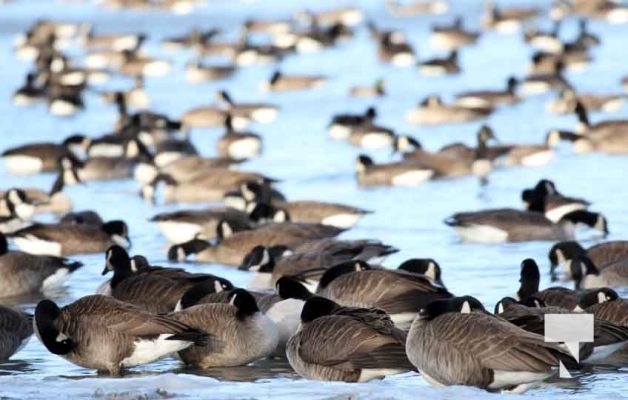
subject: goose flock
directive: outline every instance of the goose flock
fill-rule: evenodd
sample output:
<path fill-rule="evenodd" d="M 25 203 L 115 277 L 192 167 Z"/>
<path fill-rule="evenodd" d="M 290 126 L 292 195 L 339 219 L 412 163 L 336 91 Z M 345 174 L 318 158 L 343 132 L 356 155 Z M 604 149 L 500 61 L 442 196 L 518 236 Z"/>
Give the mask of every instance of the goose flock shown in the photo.
<path fill-rule="evenodd" d="M 99 28 L 98 22 L 39 18 L 14 39 L 13 54 L 25 82 L 6 97 L 14 118 L 55 121 L 38 141 L 27 130 L 2 148 L 3 180 L 0 202 L 0 363 L 18 357 L 33 333 L 44 350 L 85 369 L 116 376 L 167 357 L 198 371 L 244 366 L 269 358 L 284 359 L 298 376 L 310 380 L 363 382 L 403 373 L 418 374 L 432 386 L 466 385 L 492 392 L 520 392 L 556 382 L 559 371 L 601 367 L 624 375 L 628 356 L 628 240 L 607 236 L 617 227 L 597 205 L 577 193 L 560 192 L 554 179 L 521 180 L 521 171 L 587 153 L 619 158 L 628 154 L 628 120 L 597 115 L 621 112 L 628 88 L 628 77 L 613 83 L 614 92 L 579 91 L 578 74 L 594 66 L 605 42 L 625 33 L 621 24 L 628 23 L 628 7 L 612 0 L 563 0 L 537 7 L 478 2 L 480 21 L 442 0 L 388 1 L 377 5 L 386 16 L 381 22 L 370 7 L 347 6 L 317 10 L 283 10 L 283 19 L 257 18 L 254 9 L 226 31 L 215 13 L 198 26 L 179 23 L 176 36 L 154 33 L 122 24 L 119 32 Z M 441 265 L 429 251 L 449 245 L 435 236 L 421 249 L 408 249 L 369 225 L 384 208 L 419 207 L 440 212 L 429 190 L 450 189 L 448 196 L 464 198 L 470 182 L 485 196 L 494 189 L 493 174 L 512 174 L 513 197 L 524 206 L 487 202 L 492 208 L 450 209 L 438 218 L 455 244 L 451 260 L 473 245 L 507 258 L 519 271 L 507 277 L 519 290 L 498 292 L 498 303 L 488 305 L 479 290 L 469 291 L 443 283 L 461 271 Z M 505 64 L 490 88 L 461 88 L 419 96 L 407 88 L 388 84 L 399 77 L 433 83 L 470 73 L 465 64 L 475 50 L 506 40 L 526 50 L 526 72 L 505 69 L 507 54 L 491 53 L 490 63 Z M 209 0 L 106 0 L 91 6 L 100 12 L 144 18 L 201 14 L 215 5 Z M 592 314 L 594 341 L 580 343 L 580 354 L 573 354 L 564 343 L 544 340 L 547 314 Z M 316 65 L 317 57 L 333 51 L 350 59 L 352 46 L 367 47 L 370 57 L 336 73 L 353 76 L 352 85 L 341 88 L 325 64 L 319 73 L 300 72 L 297 65 Z M 505 124 L 492 124 L 513 109 L 528 113 L 529 125 L 512 129 L 535 131 L 543 139 L 501 142 Z M 269 131 L 284 119 L 294 137 L 304 136 L 297 148 L 282 148 Z M 151 86 L 165 87 L 170 102 L 178 98 L 205 99 L 188 108 L 173 108 L 151 93 Z M 355 151 L 343 165 L 306 136 L 317 129 L 319 143 Z M 434 149 L 432 134 L 450 125 L 467 136 Z M 429 40 L 421 43 L 393 23 L 413 20 L 429 29 Z M 283 188 L 306 186 L 309 180 L 326 180 L 307 196 L 288 196 Z M 337 104 L 347 106 L 322 116 L 316 106 L 332 100 L 319 94 L 330 88 Z M 397 109 L 397 120 L 388 118 L 389 105 L 410 96 L 417 102 L 409 109 Z M 263 163 L 296 151 L 304 153 L 279 168 L 265 168 Z M 343 201 L 347 184 L 336 177 L 348 173 L 358 194 Z M 361 72 L 360 63 L 381 67 L 378 77 Z M 314 155 L 313 177 L 298 175 Z M 547 125 L 533 113 L 545 113 L 561 124 Z M 604 38 L 596 31 L 612 23 L 614 34 Z M 88 118 L 106 122 L 106 130 L 96 131 Z M 561 285 L 541 287 L 543 273 Z M 143 224 L 130 223 L 147 210 L 151 218 Z M 147 250 L 136 254 L 137 243 L 158 243 Z M 603 167 L 594 166 L 588 180 L 605 174 Z M 592 193 L 583 177 L 579 189 L 588 198 Z M 426 222 L 402 220 L 420 231 Z M 621 204 L 623 184 L 617 183 L 616 201 Z M 290 114 L 302 104 L 300 119 Z M 397 221 L 384 220 L 391 230 Z"/>

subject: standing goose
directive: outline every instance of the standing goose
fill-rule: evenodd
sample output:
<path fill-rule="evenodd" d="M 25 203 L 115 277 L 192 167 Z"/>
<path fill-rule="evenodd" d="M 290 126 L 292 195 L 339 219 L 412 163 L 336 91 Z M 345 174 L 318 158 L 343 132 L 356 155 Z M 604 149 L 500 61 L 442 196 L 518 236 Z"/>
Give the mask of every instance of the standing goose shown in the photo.
<path fill-rule="evenodd" d="M 520 282 L 520 286 L 516 294 L 516 300 L 526 300 L 532 298 L 539 299 L 548 306 L 553 306 L 571 310 L 575 308 L 578 303 L 579 297 L 579 293 L 570 289 L 562 287 L 549 287 L 539 292 L 540 274 L 538 266 L 533 259 L 526 259 L 521 262 Z"/>
<path fill-rule="evenodd" d="M 306 75 L 285 75 L 279 71 L 275 71 L 267 82 L 263 82 L 261 86 L 263 90 L 268 91 L 281 92 L 298 91 L 317 88 L 321 87 L 327 82 L 328 78 L 324 76 Z"/>
<path fill-rule="evenodd" d="M 128 228 L 125 222 L 120 220 L 106 222 L 99 226 L 94 226 L 82 224 L 73 225 L 67 224 L 43 224 L 37 223 L 13 233 L 12 237 L 15 243 L 21 250 L 33 254 L 44 254 L 58 256 L 66 256 L 76 254 L 86 254 L 103 252 L 113 244 L 129 247 Z"/>
<path fill-rule="evenodd" d="M 506 88 L 505 90 L 482 90 L 463 92 L 456 95 L 456 104 L 462 106 L 470 108 L 489 108 L 517 103 L 521 100 L 519 96 L 516 93 L 518 82 L 515 77 L 509 77 L 507 81 Z"/>
<path fill-rule="evenodd" d="M 382 310 L 372 309 L 353 309 L 342 307 L 332 301 L 319 297 L 314 297 L 305 302 L 301 315 L 301 326 L 297 333 L 288 340 L 286 354 L 291 367 L 301 376 L 307 379 L 330 381 L 363 382 L 399 373 L 413 369 L 405 353 L 406 334 L 395 327 L 389 317 Z"/>
<path fill-rule="evenodd" d="M 366 263 L 362 261 L 348 261 L 329 268 L 320 279 L 316 293 L 344 306 L 359 307 L 374 307 L 382 310 L 387 313 L 398 328 L 407 330 L 419 311 L 434 299 L 449 298 L 453 295 L 441 287 L 432 285 L 429 280 L 420 275 L 401 270 L 396 271 L 379 269 L 373 269 Z"/>
<path fill-rule="evenodd" d="M 248 132 L 242 132 L 234 130 L 232 123 L 232 117 L 229 113 L 225 118 L 225 133 L 218 139 L 217 146 L 218 154 L 221 156 L 236 159 L 245 159 L 257 156 L 261 153 L 262 147 L 262 140 L 260 136 L 254 133 Z"/>
<path fill-rule="evenodd" d="M 25 346 L 33 332 L 32 316 L 23 312 L 7 307 L 0 305 L 0 363 L 7 360 Z"/>
<path fill-rule="evenodd" d="M 0 233 L 0 275 L 3 277 L 0 283 L 0 297 L 14 297 L 42 292 L 61 286 L 68 276 L 83 265 L 81 262 L 75 262 L 62 258 L 50 256 L 41 256 L 15 251 L 8 251 L 8 247 L 6 237 Z"/>
<path fill-rule="evenodd" d="M 424 61 L 419 64 L 419 70 L 422 75 L 427 76 L 439 76 L 457 74 L 461 71 L 458 60 L 458 50 L 453 50 L 446 58 L 436 58 Z"/>
<path fill-rule="evenodd" d="M 278 342 L 278 331 L 276 325 L 260 311 L 254 297 L 244 289 L 236 289 L 230 293 L 229 302 L 225 304 L 218 303 L 200 304 L 169 315 L 173 319 L 205 331 L 211 336 L 210 343 L 192 346 L 179 352 L 179 356 L 186 364 L 204 368 L 246 365 L 261 358 L 268 356 L 276 349 Z"/>
<path fill-rule="evenodd" d="M 488 107 L 472 107 L 474 108 L 465 107 L 455 104 L 446 104 L 437 96 L 429 96 L 422 101 L 416 108 L 409 111 L 406 115 L 406 120 L 410 123 L 414 124 L 433 125 L 463 123 L 485 118 L 492 113 L 492 108 Z"/>
<path fill-rule="evenodd" d="M 550 250 L 548 256 L 550 261 L 552 274 L 560 264 L 562 270 L 570 276 L 571 274 L 570 264 L 575 257 L 581 254 L 585 254 L 594 264 L 599 269 L 603 269 L 608 265 L 623 260 L 628 259 L 628 241 L 620 240 L 596 244 L 586 249 L 574 241 L 567 241 L 556 243 Z"/>
<path fill-rule="evenodd" d="M 375 164 L 371 158 L 365 155 L 359 155 L 356 165 L 356 175 L 358 184 L 362 187 L 383 186 L 417 186 L 432 178 L 434 174 L 434 170 L 409 162 L 396 162 L 385 164 Z"/>
<path fill-rule="evenodd" d="M 43 142 L 43 143 L 28 144 L 5 150 L 2 154 L 2 157 L 6 163 L 8 171 L 13 174 L 33 174 L 35 173 L 57 171 L 59 160 L 64 157 L 68 157 L 74 155 L 75 150 L 86 150 L 88 140 L 84 137 L 80 135 L 74 135 L 67 138 L 60 144 Z"/>
<path fill-rule="evenodd" d="M 112 375 L 119 375 L 124 367 L 131 367 L 152 362 L 195 344 L 202 344 L 207 342 L 207 334 L 186 324 L 165 316 L 154 315 L 135 307 L 107 296 L 91 295 L 82 298 L 62 308 L 50 300 L 42 300 L 35 309 L 34 328 L 38 338 L 51 353 L 58 355 L 79 366 L 107 372 Z"/>
<path fill-rule="evenodd" d="M 571 273 L 575 282 L 576 289 L 587 289 L 607 287 L 628 287 L 628 259 L 622 259 L 606 265 L 603 269 L 598 269 L 590 259 L 585 254 L 581 253 L 574 258 L 570 264 Z"/>
<path fill-rule="evenodd" d="M 591 228 L 601 231 L 604 235 L 608 234 L 607 221 L 602 214 L 579 210 L 564 215 L 556 224 L 540 213 L 536 212 L 504 208 L 479 211 L 458 213 L 445 220 L 444 223 L 454 228 L 464 242 L 475 243 L 516 242 L 524 241 L 547 240 L 555 241 L 573 239 L 577 225 L 583 224 Z"/>
<path fill-rule="evenodd" d="M 559 364 L 559 358 L 570 358 L 568 351 L 563 349 L 556 343 L 545 342 L 544 336 L 528 332 L 498 317 L 489 314 L 478 300 L 469 296 L 435 301 L 426 306 L 415 320 L 408 334 L 406 349 L 409 359 L 418 369 L 425 380 L 435 386 L 463 385 L 472 386 L 491 391 L 509 391 L 520 393 L 554 374 Z"/>

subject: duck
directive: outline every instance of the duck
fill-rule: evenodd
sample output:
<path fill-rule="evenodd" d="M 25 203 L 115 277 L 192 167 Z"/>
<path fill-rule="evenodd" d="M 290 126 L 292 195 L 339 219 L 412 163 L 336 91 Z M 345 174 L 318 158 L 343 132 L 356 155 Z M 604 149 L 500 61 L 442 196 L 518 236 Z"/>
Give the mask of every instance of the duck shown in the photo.
<path fill-rule="evenodd" d="M 628 260 L 622 259 L 606 265 L 602 268 L 598 269 L 586 254 L 582 253 L 574 258 L 570 264 L 571 274 L 575 282 L 575 289 L 590 289 L 606 287 L 624 287 L 628 286 Z"/>
<path fill-rule="evenodd" d="M 453 49 L 446 58 L 435 58 L 424 61 L 419 64 L 419 70 L 422 75 L 427 76 L 439 76 L 456 74 L 460 73 L 461 69 L 458 62 L 458 51 Z"/>
<path fill-rule="evenodd" d="M 247 102 L 235 102 L 229 93 L 225 90 L 221 90 L 217 92 L 218 100 L 223 103 L 226 108 L 228 113 L 233 117 L 234 121 L 241 119 L 250 120 L 259 123 L 265 124 L 273 122 L 276 118 L 279 112 L 279 107 L 269 103 Z M 235 123 L 236 127 L 239 123 Z"/>
<path fill-rule="evenodd" d="M 374 309 L 358 309 L 343 307 L 328 299 L 316 296 L 306 301 L 301 312 L 301 328 L 287 341 L 286 356 L 292 368 L 301 376 L 307 379 L 329 381 L 364 382 L 407 371 L 414 370 L 405 353 L 405 344 L 406 334 L 394 326 L 388 315 L 380 310 Z"/>
<path fill-rule="evenodd" d="M 541 213 L 530 211 L 524 211 L 506 208 L 492 209 L 474 212 L 457 213 L 444 221 L 446 225 L 453 227 L 465 242 L 476 243 L 515 242 L 539 240 L 568 240 L 573 239 L 577 225 L 582 224 L 608 235 L 608 224 L 604 216 L 598 213 L 580 210 L 567 213 L 555 224 Z"/>
<path fill-rule="evenodd" d="M 30 106 L 45 101 L 46 98 L 45 89 L 37 86 L 37 74 L 33 72 L 27 73 L 25 84 L 19 88 L 13 93 L 12 100 L 13 105 L 22 107 L 23 106 Z"/>
<path fill-rule="evenodd" d="M 434 173 L 432 169 L 423 167 L 418 164 L 414 164 L 410 162 L 396 162 L 384 164 L 375 164 L 373 160 L 368 156 L 364 155 L 359 155 L 356 165 L 356 176 L 359 186 L 364 187 L 387 186 L 407 186 L 407 187 L 420 185 L 433 177 Z"/>
<path fill-rule="evenodd" d="M 61 308 L 51 300 L 42 300 L 37 305 L 34 316 L 34 330 L 38 338 L 47 350 L 81 367 L 104 371 L 111 375 L 120 375 L 123 369 L 152 362 L 193 345 L 207 343 L 208 337 L 206 333 L 181 322 L 165 316 L 152 314 L 108 296 L 98 295 L 90 295 L 81 298 Z"/>
<path fill-rule="evenodd" d="M 277 246 L 268 247 L 257 245 L 249 253 L 244 256 L 240 268 L 255 273 L 249 284 L 249 288 L 261 290 L 273 288 L 277 281 L 284 276 L 298 278 L 310 291 L 315 292 L 320 279 L 329 268 L 340 263 L 351 260 L 363 260 L 369 262 L 380 261 L 389 255 L 398 252 L 398 249 L 374 240 L 359 240 L 345 241 L 334 239 L 323 239 L 318 241 L 317 248 L 305 251 L 304 245 L 298 246 L 292 251 L 278 251 Z"/>
<path fill-rule="evenodd" d="M 236 72 L 237 68 L 235 65 L 231 64 L 219 65 L 213 64 L 211 65 L 203 64 L 200 59 L 195 59 L 187 63 L 185 67 L 185 77 L 187 82 L 193 84 L 198 84 L 210 81 L 214 81 L 226 79 L 232 76 Z"/>
<path fill-rule="evenodd" d="M 254 297 L 247 291 L 243 289 L 235 289 L 229 294 L 228 304 L 219 303 L 199 304 L 168 315 L 169 317 L 187 325 L 196 327 L 211 335 L 211 342 L 203 345 L 195 345 L 182 350 L 178 354 L 184 363 L 202 368 L 223 367 L 245 365 L 270 355 L 276 349 L 279 338 L 279 333 L 277 327 L 273 321 L 261 312 Z"/>
<path fill-rule="evenodd" d="M 382 79 L 377 79 L 372 86 L 353 86 L 348 89 L 348 96 L 355 98 L 371 98 L 384 97 L 386 94 L 385 81 Z"/>
<path fill-rule="evenodd" d="M 436 300 L 426 306 L 412 324 L 407 338 L 406 349 L 408 358 L 427 382 L 434 386 L 466 385 L 492 391 L 504 391 L 521 393 L 554 375 L 561 359 L 572 359 L 568 351 L 556 343 L 546 342 L 544 336 L 526 331 L 501 318 L 488 313 L 478 300 L 470 296 Z"/>
<path fill-rule="evenodd" d="M 27 343 L 33 333 L 32 315 L 23 312 L 6 306 L 0 306 L 0 361 L 4 362 L 9 359 L 23 348 Z"/>
<path fill-rule="evenodd" d="M 11 234 L 14 243 L 23 251 L 33 254 L 40 255 L 65 256 L 77 254 L 87 254 L 103 252 L 113 244 L 118 244 L 124 247 L 129 247 L 128 228 L 125 222 L 121 220 L 111 220 L 99 226 L 94 226 L 82 224 L 73 225 L 67 224 L 48 224 L 36 223 L 28 227 L 19 230 Z"/>
<path fill-rule="evenodd" d="M 406 121 L 413 124 L 434 125 L 460 123 L 468 122 L 486 118 L 492 112 L 492 108 L 480 107 L 476 107 L 472 108 L 460 106 L 455 104 L 446 104 L 437 96 L 429 96 L 419 104 L 417 108 L 410 110 L 406 115 Z"/>
<path fill-rule="evenodd" d="M 518 103 L 521 99 L 516 93 L 516 89 L 518 85 L 518 80 L 514 77 L 509 77 L 507 81 L 506 88 L 505 90 L 480 90 L 464 92 L 457 94 L 455 104 L 470 108 L 491 108 Z"/>
<path fill-rule="evenodd" d="M 573 259 L 580 254 L 585 254 L 594 264 L 598 269 L 602 269 L 606 266 L 628 258 L 628 241 L 620 240 L 615 240 L 596 244 L 586 249 L 575 241 L 562 241 L 553 245 L 548 254 L 551 267 L 551 273 L 555 273 L 555 269 L 561 266 L 561 270 L 569 276 L 571 275 L 571 270 L 570 265 Z"/>
<path fill-rule="evenodd" d="M 440 15 L 446 13 L 449 9 L 448 3 L 444 0 L 430 1 L 426 2 L 422 0 L 410 2 L 411 3 L 403 2 L 403 3 L 397 0 L 386 0 L 385 3 L 389 11 L 394 15 L 400 17 L 408 17 L 417 15 L 428 14 Z"/>
<path fill-rule="evenodd" d="M 548 306 L 558 307 L 569 310 L 573 310 L 578 303 L 580 296 L 579 292 L 563 287 L 555 286 L 539 290 L 540 278 L 539 267 L 534 259 L 528 258 L 521 261 L 520 278 L 520 286 L 514 298 L 519 301 L 525 301 L 529 299 L 538 299 L 544 304 Z"/>
<path fill-rule="evenodd" d="M 431 301 L 436 299 L 453 297 L 454 296 L 441 286 L 433 286 L 430 281 L 420 275 L 404 270 L 396 270 L 374 269 L 366 262 L 359 260 L 353 260 L 340 263 L 328 269 L 321 277 L 316 290 L 316 294 L 334 301 L 344 306 L 355 307 L 372 307 L 380 309 L 387 313 L 397 328 L 408 330 L 419 310 L 426 306 Z"/>
<path fill-rule="evenodd" d="M 433 26 L 430 35 L 430 45 L 435 48 L 447 51 L 454 51 L 466 46 L 471 45 L 476 43 L 479 37 L 479 33 L 465 30 L 463 26 L 463 18 L 459 16 L 454 19 L 452 26 Z"/>
<path fill-rule="evenodd" d="M 7 298 L 46 292 L 56 289 L 62 285 L 71 273 L 82 267 L 83 263 L 59 257 L 34 255 L 18 251 L 9 251 L 6 236 L 0 233 L 0 269 L 3 279 L 0 285 L 0 298 Z"/>
<path fill-rule="evenodd" d="M 218 139 L 217 146 L 218 155 L 223 157 L 235 159 L 248 159 L 259 155 L 262 150 L 262 138 L 257 134 L 250 132 L 235 131 L 232 122 L 232 117 L 229 113 L 225 118 L 225 133 Z"/>
<path fill-rule="evenodd" d="M 609 94 L 587 93 L 576 92 L 572 89 L 562 90 L 556 99 L 548 101 L 546 105 L 546 110 L 551 113 L 558 114 L 570 114 L 575 111 L 576 102 L 580 101 L 587 111 L 598 111 L 610 113 L 619 111 L 625 102 L 626 97 L 622 94 Z"/>
<path fill-rule="evenodd" d="M 265 91 L 281 92 L 298 91 L 318 88 L 322 86 L 327 82 L 328 78 L 324 76 L 310 75 L 286 75 L 277 69 L 272 75 L 268 81 L 262 83 L 261 88 Z"/>
<path fill-rule="evenodd" d="M 226 221 L 237 230 L 248 229 L 252 228 L 253 224 L 247 213 L 233 208 L 218 207 L 198 210 L 183 210 L 172 212 L 161 213 L 152 217 L 150 221 L 156 223 L 159 228 L 161 233 L 172 243 L 181 243 L 189 241 L 196 238 L 206 240 L 215 239 L 219 221 Z"/>

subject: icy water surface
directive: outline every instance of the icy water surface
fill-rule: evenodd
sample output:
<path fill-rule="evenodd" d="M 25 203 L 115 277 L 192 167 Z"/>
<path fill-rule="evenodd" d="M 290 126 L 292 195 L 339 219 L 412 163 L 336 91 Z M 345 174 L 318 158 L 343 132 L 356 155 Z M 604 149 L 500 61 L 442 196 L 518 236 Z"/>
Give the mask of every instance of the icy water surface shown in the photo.
<path fill-rule="evenodd" d="M 249 17 L 264 19 L 288 17 L 293 11 L 306 7 L 316 10 L 343 4 L 358 4 L 378 26 L 403 28 L 423 59 L 438 54 L 430 49 L 427 40 L 430 22 L 450 22 L 451 16 L 392 19 L 381 1 L 343 2 L 328 0 L 315 2 L 275 0 L 250 3 L 223 1 L 202 7 L 194 15 L 176 16 L 160 12 L 111 12 L 85 2 L 64 3 L 24 0 L 0 6 L 0 124 L 2 149 L 29 141 L 56 141 L 76 131 L 94 136 L 110 131 L 116 116 L 114 108 L 103 104 L 95 94 L 87 94 L 87 112 L 65 120 L 48 115 L 43 106 L 19 110 L 10 104 L 11 92 L 20 85 L 29 65 L 16 59 L 11 49 L 14 38 L 40 17 L 93 22 L 98 32 L 148 32 L 148 49 L 175 62 L 174 70 L 165 78 L 148 78 L 146 85 L 155 110 L 177 117 L 188 108 L 212 102 L 217 89 L 227 88 L 236 101 L 269 101 L 282 107 L 278 119 L 272 124 L 251 127 L 264 136 L 264 155 L 244 166 L 283 180 L 279 187 L 291 199 L 315 199 L 348 203 L 375 211 L 342 238 L 376 238 L 402 249 L 385 263 L 393 268 L 408 257 L 434 257 L 443 267 L 444 281 L 453 293 L 477 296 L 490 310 L 498 299 L 517 291 L 520 260 L 534 256 L 545 273 L 549 270 L 547 252 L 552 243 L 542 242 L 495 245 L 462 245 L 441 220 L 457 211 L 494 207 L 520 207 L 519 191 L 545 177 L 552 178 L 562 192 L 587 198 L 594 203 L 592 210 L 604 212 L 610 222 L 611 240 L 628 238 L 628 213 L 626 177 L 628 159 L 603 155 L 575 155 L 565 147 L 548 166 L 534 169 L 513 168 L 492 173 L 489 184 L 482 189 L 473 178 L 428 183 L 417 188 L 359 190 L 353 176 L 354 160 L 361 150 L 327 139 L 325 127 L 334 112 L 361 112 L 371 103 L 377 106 L 382 124 L 416 136 L 430 150 L 455 140 L 473 143 L 479 123 L 430 128 L 411 126 L 404 119 L 405 112 L 430 93 L 441 93 L 445 99 L 462 90 L 502 87 L 508 75 L 523 76 L 531 50 L 523 46 L 521 37 L 485 33 L 477 45 L 461 50 L 462 75 L 450 78 L 423 78 L 415 68 L 401 69 L 378 64 L 366 30 L 361 28 L 355 39 L 320 53 L 286 57 L 280 67 L 287 73 L 327 74 L 332 79 L 324 89 L 301 93 L 266 94 L 259 91 L 259 83 L 273 72 L 274 66 L 243 67 L 228 81 L 192 86 L 184 82 L 183 65 L 192 55 L 186 52 L 167 52 L 157 47 L 160 38 L 185 33 L 194 27 L 219 27 L 234 38 L 236 27 Z M 184 369 L 179 362 L 170 359 L 133 369 L 124 378 L 99 377 L 92 371 L 79 368 L 47 352 L 35 338 L 9 363 L 0 364 L 0 398 L 49 398 L 53 395 L 71 398 L 172 398 L 271 398 L 275 399 L 370 398 L 489 398 L 495 396 L 476 389 L 457 387 L 433 389 L 418 374 L 409 373 L 366 384 L 319 383 L 299 379 L 284 362 L 264 361 L 254 366 L 202 372 Z M 148 220 L 153 214 L 185 206 L 146 206 L 139 197 L 135 181 L 92 183 L 68 188 L 77 210 L 94 208 L 107 219 L 124 218 L 130 226 L 134 253 L 144 254 L 155 264 L 167 264 L 164 250 L 167 243 Z M 625 43 L 628 27 L 592 22 L 591 30 L 603 37 L 603 45 L 593 51 L 594 63 L 584 72 L 567 74 L 579 90 L 619 92 L 619 78 L 628 71 Z M 541 142 L 550 128 L 574 129 L 574 116 L 550 116 L 543 110 L 550 95 L 531 98 L 514 107 L 500 110 L 487 120 L 503 142 Z M 618 371 L 600 369 L 577 372 L 572 380 L 557 380 L 525 394 L 530 397 L 600 399 L 624 397 L 628 386 L 627 368 Z M 77 257 L 86 265 L 68 281 L 67 290 L 54 298 L 62 305 L 94 291 L 102 281 L 103 255 Z M 377 101 L 349 99 L 345 96 L 348 86 L 372 83 L 377 77 L 385 77 L 390 95 Z M 1 170 L 2 189 L 16 185 L 49 188 L 54 176 L 11 177 Z M 221 266 L 185 264 L 190 270 L 212 272 L 245 286 L 250 274 Z M 456 13 L 464 13 L 466 25 L 476 28 L 483 1 L 456 1 Z M 221 130 L 194 131 L 193 141 L 204 155 L 214 155 L 214 144 Z M 130 83 L 118 77 L 101 88 L 127 87 Z M 378 161 L 390 160 L 390 151 L 369 152 Z M 564 26 L 565 36 L 576 33 L 573 19 Z M 628 117 L 627 108 L 612 117 Z M 549 284 L 548 274 L 543 274 L 543 285 Z M 604 117 L 593 115 L 594 122 Z"/>

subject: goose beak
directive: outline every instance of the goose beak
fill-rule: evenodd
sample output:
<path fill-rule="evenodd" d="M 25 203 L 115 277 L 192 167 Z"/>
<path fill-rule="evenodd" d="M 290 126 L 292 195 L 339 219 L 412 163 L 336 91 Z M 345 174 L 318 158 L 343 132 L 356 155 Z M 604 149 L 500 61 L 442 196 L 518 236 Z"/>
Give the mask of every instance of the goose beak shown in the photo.
<path fill-rule="evenodd" d="M 108 265 L 106 265 L 103 270 L 101 274 L 102 276 L 106 275 L 109 271 L 108 267 L 106 266 Z"/>

